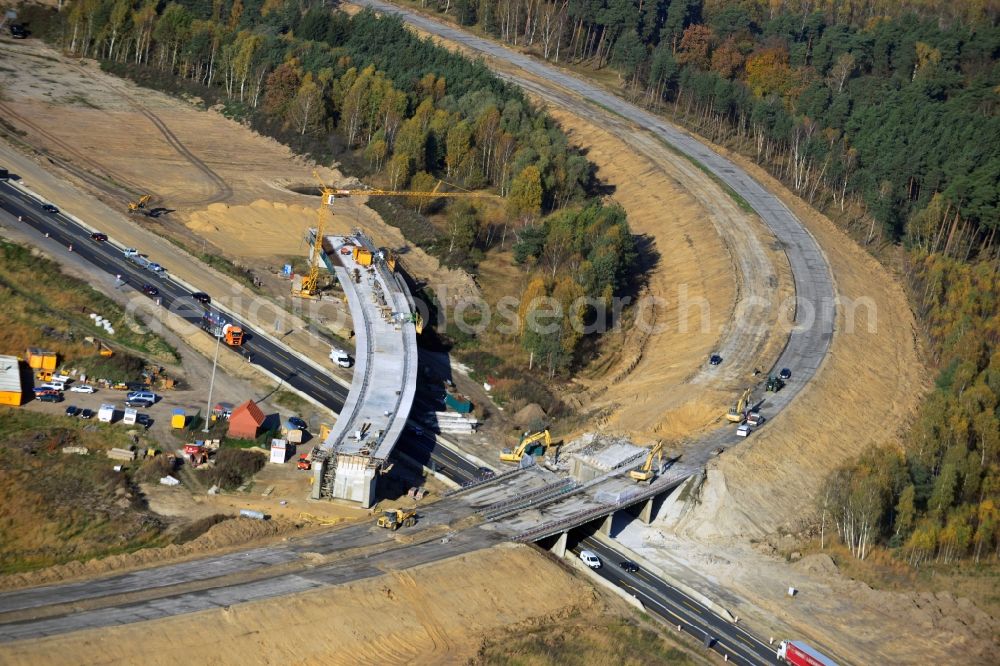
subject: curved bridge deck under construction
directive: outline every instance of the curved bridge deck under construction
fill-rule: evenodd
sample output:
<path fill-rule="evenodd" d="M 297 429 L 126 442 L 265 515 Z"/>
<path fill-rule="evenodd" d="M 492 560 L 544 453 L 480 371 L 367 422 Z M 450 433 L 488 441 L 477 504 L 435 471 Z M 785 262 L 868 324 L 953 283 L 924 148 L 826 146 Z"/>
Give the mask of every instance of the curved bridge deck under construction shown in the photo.
<path fill-rule="evenodd" d="M 352 236 L 326 236 L 322 260 L 342 285 L 353 318 L 356 346 L 355 370 L 351 388 L 337 422 L 314 456 L 312 498 L 333 498 L 357 501 L 367 508 L 375 502 L 375 487 L 379 471 L 384 469 L 404 427 L 414 399 L 417 374 L 417 352 L 412 297 L 404 281 L 369 238 L 357 229 Z"/>

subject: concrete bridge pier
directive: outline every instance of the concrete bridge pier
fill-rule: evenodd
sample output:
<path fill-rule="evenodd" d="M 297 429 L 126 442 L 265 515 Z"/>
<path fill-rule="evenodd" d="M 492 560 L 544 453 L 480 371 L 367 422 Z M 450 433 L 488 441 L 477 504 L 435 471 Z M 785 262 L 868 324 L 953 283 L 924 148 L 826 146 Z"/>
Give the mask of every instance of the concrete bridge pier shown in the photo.
<path fill-rule="evenodd" d="M 559 558 L 564 558 L 567 550 L 568 536 L 568 531 L 563 531 L 558 537 L 549 550 Z"/>

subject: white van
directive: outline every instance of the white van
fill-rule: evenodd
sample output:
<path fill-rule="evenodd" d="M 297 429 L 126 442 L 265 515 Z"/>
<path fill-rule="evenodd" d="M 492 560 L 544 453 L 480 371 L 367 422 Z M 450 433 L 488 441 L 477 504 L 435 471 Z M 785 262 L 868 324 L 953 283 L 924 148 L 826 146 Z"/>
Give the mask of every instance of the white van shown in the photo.
<path fill-rule="evenodd" d="M 588 566 L 593 569 L 601 568 L 602 564 L 601 561 L 596 554 L 588 550 L 582 550 L 579 555 L 580 559 Z"/>
<path fill-rule="evenodd" d="M 332 361 L 336 362 L 339 367 L 350 368 L 353 364 L 353 359 L 343 349 L 332 348 L 329 356 Z"/>
<path fill-rule="evenodd" d="M 60 380 L 53 379 L 43 384 L 38 388 L 47 389 L 61 391 L 65 391 L 65 382 Z"/>

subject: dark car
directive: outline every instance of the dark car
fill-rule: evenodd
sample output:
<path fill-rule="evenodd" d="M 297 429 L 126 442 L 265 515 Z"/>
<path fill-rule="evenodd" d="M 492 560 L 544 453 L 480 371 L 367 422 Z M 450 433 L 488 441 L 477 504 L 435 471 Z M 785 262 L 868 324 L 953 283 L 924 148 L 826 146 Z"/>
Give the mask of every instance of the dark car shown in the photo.
<path fill-rule="evenodd" d="M 11 24 L 9 28 L 12 38 L 17 39 L 26 39 L 28 35 L 27 31 L 22 24 Z"/>
<path fill-rule="evenodd" d="M 287 424 L 291 426 L 295 429 L 304 430 L 308 430 L 308 425 L 306 421 L 299 417 L 291 417 L 287 420 Z"/>
<path fill-rule="evenodd" d="M 159 289 L 152 285 L 147 283 L 142 286 L 142 292 L 147 295 L 155 297 L 159 295 Z"/>
<path fill-rule="evenodd" d="M 147 409 L 153 405 L 153 401 L 147 399 L 141 398 L 136 398 L 134 399 L 129 399 L 125 401 L 125 406 L 133 408 L 147 408 Z"/>
<path fill-rule="evenodd" d="M 71 405 L 66 407 L 65 411 L 65 415 L 69 417 L 74 417 L 78 415 L 80 411 L 79 408 L 73 405 Z"/>
<path fill-rule="evenodd" d="M 152 422 L 148 415 L 143 413 L 136 414 L 136 423 L 143 426 L 148 429 Z"/>
<path fill-rule="evenodd" d="M 783 380 L 788 380 L 791 376 L 791 370 L 788 368 L 782 368 L 779 373 L 779 378 Z"/>
<path fill-rule="evenodd" d="M 38 400 L 44 402 L 59 402 L 63 400 L 62 394 L 57 391 L 45 391 L 47 392 L 37 393 L 35 397 Z"/>
<path fill-rule="evenodd" d="M 93 410 L 87 408 L 83 408 L 79 413 L 79 418 L 84 419 L 88 419 L 92 418 L 94 414 Z"/>
<path fill-rule="evenodd" d="M 711 366 L 716 366 L 722 363 L 723 360 L 721 356 L 717 354 L 712 354 L 709 361 Z"/>
<path fill-rule="evenodd" d="M 91 239 L 97 242 L 107 242 L 108 238 L 107 234 L 99 232 L 95 232 L 91 234 Z"/>
<path fill-rule="evenodd" d="M 194 292 L 190 294 L 191 298 L 203 304 L 208 304 L 212 301 L 209 295 L 203 292 Z"/>
<path fill-rule="evenodd" d="M 639 571 L 639 566 L 635 562 L 628 560 L 624 560 L 619 563 L 619 565 L 625 572 L 635 573 Z"/>
<path fill-rule="evenodd" d="M 53 214 L 59 213 L 59 209 L 55 206 L 51 204 L 43 204 L 41 208 L 44 211 Z"/>
<path fill-rule="evenodd" d="M 478 472 L 479 478 L 486 479 L 490 479 L 496 476 L 496 473 L 491 469 L 487 467 L 479 467 Z"/>

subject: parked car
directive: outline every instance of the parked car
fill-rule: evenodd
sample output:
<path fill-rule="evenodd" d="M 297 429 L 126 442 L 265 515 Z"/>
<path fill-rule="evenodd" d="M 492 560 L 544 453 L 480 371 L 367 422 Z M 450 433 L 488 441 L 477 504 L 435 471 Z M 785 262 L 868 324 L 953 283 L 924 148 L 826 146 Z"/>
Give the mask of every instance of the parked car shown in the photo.
<path fill-rule="evenodd" d="M 737 429 L 736 433 L 738 437 L 747 437 L 752 430 L 752 426 L 746 423 L 742 423 Z"/>
<path fill-rule="evenodd" d="M 95 232 L 91 234 L 91 239 L 97 242 L 107 242 L 108 238 L 107 234 L 99 232 Z"/>
<path fill-rule="evenodd" d="M 295 429 L 304 430 L 308 430 L 308 425 L 306 421 L 299 417 L 290 417 L 287 421 L 288 425 L 292 426 Z"/>
<path fill-rule="evenodd" d="M 152 423 L 152 421 L 148 415 L 143 413 L 136 414 L 136 423 L 148 429 Z"/>
<path fill-rule="evenodd" d="M 203 304 L 208 304 L 212 301 L 209 295 L 203 292 L 194 292 L 190 294 L 191 298 Z"/>
<path fill-rule="evenodd" d="M 715 366 L 721 364 L 723 360 L 721 356 L 717 354 L 710 355 L 710 365 Z"/>
<path fill-rule="evenodd" d="M 62 394 L 57 391 L 48 391 L 40 393 L 36 393 L 35 398 L 42 402 L 59 402 L 63 400 Z"/>
<path fill-rule="evenodd" d="M 94 414 L 93 410 L 87 408 L 83 408 L 79 413 L 79 418 L 84 419 L 88 419 L 92 418 Z"/>
<path fill-rule="evenodd" d="M 147 283 L 142 286 L 142 292 L 147 295 L 154 297 L 159 295 L 159 289 L 152 285 Z"/>
<path fill-rule="evenodd" d="M 86 384 L 75 384 L 68 389 L 72 392 L 85 393 L 91 394 L 96 392 L 96 388 L 90 385 Z"/>
<path fill-rule="evenodd" d="M 12 23 L 9 27 L 10 33 L 12 38 L 17 39 L 26 39 L 28 35 L 28 32 L 22 24 L 16 24 Z"/>
<path fill-rule="evenodd" d="M 133 402 L 147 406 L 154 404 L 157 398 L 156 394 L 150 391 L 142 390 L 135 391 L 131 391 L 127 393 L 126 398 L 127 402 Z M 128 406 L 136 406 L 131 404 Z"/>
<path fill-rule="evenodd" d="M 787 380 L 791 378 L 791 370 L 788 368 L 782 368 L 779 373 L 779 378 L 783 380 Z"/>
<path fill-rule="evenodd" d="M 42 205 L 42 210 L 51 214 L 56 214 L 60 211 L 56 206 L 47 203 Z"/>
<path fill-rule="evenodd" d="M 635 573 L 639 571 L 639 566 L 634 562 L 630 560 L 624 560 L 619 563 L 619 566 L 625 571 L 631 573 Z"/>
<path fill-rule="evenodd" d="M 65 415 L 69 417 L 74 417 L 78 415 L 81 409 L 73 405 L 71 405 L 66 407 L 65 411 Z"/>

